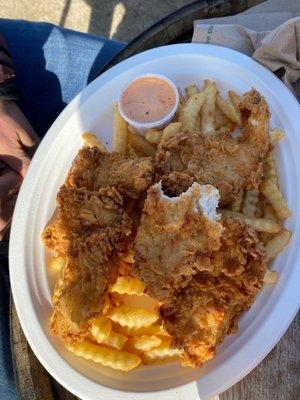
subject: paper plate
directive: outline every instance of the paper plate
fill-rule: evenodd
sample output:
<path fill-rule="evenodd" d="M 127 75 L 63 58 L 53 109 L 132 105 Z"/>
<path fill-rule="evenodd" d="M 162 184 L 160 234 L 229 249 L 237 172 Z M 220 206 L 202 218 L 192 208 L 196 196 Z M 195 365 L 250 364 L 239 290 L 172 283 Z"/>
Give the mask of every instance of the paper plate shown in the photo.
<path fill-rule="evenodd" d="M 210 45 L 192 44 L 180 44 L 153 49 L 132 57 L 109 70 L 94 81 L 70 103 L 55 122 L 38 148 L 20 191 L 13 219 L 10 242 L 10 273 L 13 295 L 19 318 L 26 337 L 36 356 L 52 376 L 70 391 L 84 400 L 184 399 L 188 400 L 212 396 L 225 390 L 243 377 L 261 361 L 281 337 L 292 320 L 299 306 L 300 295 L 299 286 L 300 279 L 299 246 L 299 195 L 300 147 L 299 142 L 300 108 L 296 100 L 286 87 L 271 73 L 251 59 L 232 50 Z M 273 267 L 278 271 L 280 278 L 276 286 L 265 286 L 251 309 L 241 317 L 238 334 L 228 336 L 224 343 L 218 347 L 216 357 L 201 368 L 186 368 L 176 363 L 157 366 L 142 367 L 127 374 L 110 370 L 79 358 L 66 351 L 60 342 L 49 335 L 49 317 L 51 310 L 51 288 L 53 284 L 53 276 L 47 274 L 45 259 L 47 255 L 39 237 L 55 208 L 56 193 L 64 180 L 74 157 L 82 145 L 81 133 L 88 130 L 94 132 L 110 147 L 112 134 L 113 106 L 121 89 L 128 80 L 148 72 L 166 75 L 182 88 L 193 83 L 201 84 L 205 78 L 214 79 L 223 92 L 230 88 L 241 94 L 255 86 L 266 98 L 272 112 L 271 125 L 285 129 L 286 137 L 279 145 L 276 154 L 281 187 L 294 215 L 286 221 L 286 226 L 294 233 L 291 242 L 287 249 L 277 257 Z"/>

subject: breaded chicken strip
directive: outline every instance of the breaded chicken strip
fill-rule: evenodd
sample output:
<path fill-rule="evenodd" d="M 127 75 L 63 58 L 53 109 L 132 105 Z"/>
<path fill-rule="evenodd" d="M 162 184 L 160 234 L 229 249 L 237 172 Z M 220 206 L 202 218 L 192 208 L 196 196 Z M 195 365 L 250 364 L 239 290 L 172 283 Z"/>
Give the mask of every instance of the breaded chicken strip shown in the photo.
<path fill-rule="evenodd" d="M 58 208 L 56 216 L 52 224 L 48 225 L 42 235 L 43 241 L 48 248 L 59 253 L 64 253 L 66 250 L 66 244 L 70 235 L 78 234 L 82 236 L 87 235 L 104 228 L 113 226 L 120 221 L 124 213 L 123 206 L 123 199 L 119 192 L 114 188 L 109 187 L 100 189 L 99 191 L 89 191 L 83 188 L 79 189 L 63 185 L 57 195 L 57 204 Z"/>
<path fill-rule="evenodd" d="M 62 186 L 57 196 L 58 212 L 53 228 L 46 228 L 43 237 L 44 242 L 47 247 L 58 252 L 67 258 L 68 262 L 61 272 L 55 292 L 54 310 L 51 322 L 51 332 L 66 341 L 83 339 L 87 332 L 92 319 L 101 311 L 104 297 L 109 285 L 116 279 L 118 271 L 116 259 L 117 253 L 126 250 L 131 234 L 131 220 L 124 211 L 122 197 L 115 188 L 103 188 L 96 192 L 90 192 L 84 189 Z M 59 235 L 57 236 L 57 227 L 59 227 Z"/>
<path fill-rule="evenodd" d="M 123 157 L 117 153 L 110 153 L 104 152 L 96 147 L 83 147 L 77 155 L 66 180 L 66 184 L 73 187 L 82 188 L 96 192 L 100 188 L 110 186 L 116 187 L 121 194 L 134 199 L 138 198 L 142 192 L 148 189 L 152 182 L 154 171 L 151 158 L 143 158 Z"/>
<path fill-rule="evenodd" d="M 222 227 L 216 220 L 216 208 L 219 197 L 218 191 L 212 186 L 204 186 L 194 183 L 187 191 L 176 198 L 170 198 L 163 194 L 160 183 L 153 186 L 148 190 L 141 221 L 134 244 L 135 256 L 134 273 L 139 276 L 146 286 L 146 290 L 148 294 L 160 301 L 165 301 L 172 298 L 174 291 L 186 285 L 202 266 L 202 257 L 207 251 L 217 250 L 220 246 L 220 235 Z"/>
<path fill-rule="evenodd" d="M 192 180 L 202 184 L 210 184 L 216 187 L 220 192 L 222 206 L 232 201 L 241 189 L 256 189 L 261 182 L 263 173 L 262 161 L 269 149 L 269 120 L 270 114 L 266 101 L 254 88 L 251 92 L 246 93 L 240 105 L 243 127 L 241 136 L 237 138 L 227 135 L 214 135 L 207 137 L 198 132 L 182 131 L 162 141 L 158 147 L 155 158 L 156 181 L 162 180 L 164 190 L 168 195 L 177 196 L 185 190 Z"/>
<path fill-rule="evenodd" d="M 261 287 L 266 268 L 262 246 L 254 230 L 241 221 L 226 218 L 222 220 L 224 230 L 221 237 L 221 249 L 208 253 L 206 261 L 186 287 L 178 291 L 170 302 L 162 306 L 161 313 L 165 326 L 173 338 L 174 344 L 183 349 L 182 357 L 184 364 L 194 366 L 214 357 L 216 345 L 223 341 L 226 334 L 234 332 L 237 328 L 237 320 L 241 313 L 249 309 Z"/>

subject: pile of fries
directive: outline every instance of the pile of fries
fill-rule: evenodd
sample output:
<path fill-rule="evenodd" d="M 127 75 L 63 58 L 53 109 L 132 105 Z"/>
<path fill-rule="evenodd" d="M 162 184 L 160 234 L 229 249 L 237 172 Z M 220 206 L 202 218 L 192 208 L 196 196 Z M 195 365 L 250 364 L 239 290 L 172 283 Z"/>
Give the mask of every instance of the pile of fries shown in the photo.
<path fill-rule="evenodd" d="M 171 347 L 171 339 L 164 330 L 159 320 L 159 303 L 144 294 L 144 284 L 137 278 L 130 274 L 131 266 L 134 261 L 134 255 L 132 251 L 120 258 L 120 275 L 117 281 L 111 286 L 107 295 L 107 306 L 104 307 L 103 314 L 94 320 L 88 336 L 83 342 L 66 344 L 67 349 L 77 355 L 112 368 L 127 371 L 136 367 L 141 363 L 147 364 L 152 362 L 175 358 L 181 353 L 178 349 Z M 202 92 L 195 84 L 185 88 L 185 95 L 181 95 L 179 108 L 175 120 L 163 129 L 149 129 L 144 137 L 132 131 L 120 114 L 117 105 L 114 110 L 113 150 L 121 154 L 137 157 L 154 156 L 157 147 L 162 140 L 185 129 L 192 131 L 199 130 L 205 133 L 230 134 L 242 124 L 239 110 L 240 96 L 232 90 L 228 91 L 228 99 L 221 98 L 215 82 L 206 79 Z M 283 227 L 282 223 L 291 213 L 281 192 L 279 186 L 275 163 L 271 151 L 264 161 L 264 179 L 258 190 L 241 191 L 236 199 L 228 208 L 220 211 L 223 215 L 243 220 L 257 231 L 265 248 L 267 262 L 272 260 L 289 242 L 292 233 Z M 86 133 L 82 136 L 86 145 L 97 146 L 106 151 L 101 142 L 92 134 Z M 284 137 L 284 132 L 280 129 L 271 129 L 270 134 L 270 142 L 273 149 L 278 141 Z M 67 260 L 55 256 L 49 264 L 58 271 Z M 263 280 L 267 283 L 276 283 L 278 278 L 276 271 L 268 271 Z M 53 294 L 53 302 L 55 302 L 59 288 L 59 279 Z M 145 303 L 147 307 L 136 306 Z"/>
<path fill-rule="evenodd" d="M 119 262 L 120 275 L 116 282 L 110 287 L 103 313 L 93 321 L 89 334 L 83 342 L 65 343 L 65 347 L 76 355 L 112 368 L 127 372 L 137 367 L 140 363 L 147 364 L 176 358 L 180 353 L 178 349 L 171 347 L 171 338 L 164 330 L 159 320 L 159 303 L 144 293 L 145 286 L 139 279 L 129 274 L 135 256 L 131 252 L 122 256 Z M 51 258 L 49 266 L 59 272 L 67 260 L 59 256 Z M 59 293 L 59 279 L 55 286 L 52 298 L 53 304 Z M 136 304 L 144 304 L 144 306 L 136 306 Z"/>

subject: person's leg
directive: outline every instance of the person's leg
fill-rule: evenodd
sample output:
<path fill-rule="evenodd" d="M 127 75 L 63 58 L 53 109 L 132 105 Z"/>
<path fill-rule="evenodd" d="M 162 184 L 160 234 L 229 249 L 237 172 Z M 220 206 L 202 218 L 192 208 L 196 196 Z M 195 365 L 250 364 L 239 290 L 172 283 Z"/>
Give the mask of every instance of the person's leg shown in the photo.
<path fill-rule="evenodd" d="M 11 356 L 9 334 L 9 281 L 7 268 L 2 261 L 0 267 L 0 399 L 11 400 L 17 400 L 19 397 L 15 386 Z"/>
<path fill-rule="evenodd" d="M 39 135 L 43 136 L 52 123 L 62 110 L 86 85 L 107 62 L 123 48 L 124 44 L 114 41 L 65 29 L 46 23 L 34 23 L 25 21 L 0 19 L 0 31 L 4 36 L 15 63 L 16 82 L 21 92 L 20 106 Z"/>

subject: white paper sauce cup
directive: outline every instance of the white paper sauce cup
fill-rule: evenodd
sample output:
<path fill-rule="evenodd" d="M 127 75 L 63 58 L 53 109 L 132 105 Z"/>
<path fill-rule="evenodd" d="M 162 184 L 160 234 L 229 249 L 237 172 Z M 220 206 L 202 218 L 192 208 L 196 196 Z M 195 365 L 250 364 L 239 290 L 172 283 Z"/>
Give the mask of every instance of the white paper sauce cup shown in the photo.
<path fill-rule="evenodd" d="M 173 81 L 166 77 L 160 74 L 148 73 L 147 74 L 141 75 L 130 81 L 124 88 L 121 92 L 118 99 L 118 107 L 121 115 L 128 123 L 131 129 L 140 134 L 143 135 L 150 129 L 153 128 L 161 129 L 171 122 L 178 108 L 179 102 L 179 94 L 176 86 Z M 172 89 L 175 95 L 175 102 L 173 107 L 170 112 L 162 118 L 158 120 L 149 122 L 142 122 L 136 121 L 130 118 L 124 111 L 122 104 L 122 100 L 124 93 L 129 86 L 134 82 L 143 78 L 157 78 L 162 80 L 168 84 Z"/>

